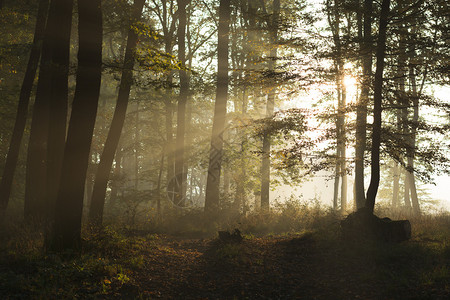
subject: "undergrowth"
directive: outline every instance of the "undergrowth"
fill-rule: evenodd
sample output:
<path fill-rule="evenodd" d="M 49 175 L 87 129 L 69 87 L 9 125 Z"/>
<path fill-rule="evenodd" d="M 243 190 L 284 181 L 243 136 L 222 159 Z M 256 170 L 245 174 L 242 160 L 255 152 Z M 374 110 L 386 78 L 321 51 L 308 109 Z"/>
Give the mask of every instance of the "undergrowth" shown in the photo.
<path fill-rule="evenodd" d="M 0 231 L 0 293 L 8 298 L 37 299 L 114 297 L 119 298 L 141 298 L 141 278 L 149 266 L 148 254 L 162 251 L 169 257 L 183 259 L 184 253 L 168 242 L 186 238 L 204 238 L 214 240 L 218 230 L 231 230 L 238 227 L 244 237 L 244 244 L 211 244 L 209 252 L 213 261 L 223 265 L 247 264 L 257 266 L 262 264 L 262 252 L 249 246 L 248 241 L 275 238 L 288 239 L 306 232 L 313 237 L 315 250 L 323 261 L 318 263 L 329 264 L 330 268 L 343 269 L 348 268 L 364 280 L 385 283 L 384 296 L 395 294 L 402 295 L 402 291 L 419 287 L 430 290 L 450 290 L 450 214 L 426 215 L 410 219 L 413 235 L 411 240 L 398 244 L 384 244 L 368 243 L 344 244 L 339 238 L 339 221 L 344 217 L 340 214 L 324 208 L 318 204 L 312 205 L 294 201 L 277 203 L 273 211 L 265 213 L 252 213 L 247 215 L 225 214 L 211 222 L 202 218 L 203 214 L 198 211 L 182 215 L 174 213 L 163 220 L 137 223 L 132 227 L 125 224 L 105 226 L 102 230 L 83 228 L 83 248 L 80 255 L 71 258 L 43 252 L 44 232 L 35 224 L 9 224 Z M 433 297 L 433 292 L 427 292 L 423 297 Z"/>

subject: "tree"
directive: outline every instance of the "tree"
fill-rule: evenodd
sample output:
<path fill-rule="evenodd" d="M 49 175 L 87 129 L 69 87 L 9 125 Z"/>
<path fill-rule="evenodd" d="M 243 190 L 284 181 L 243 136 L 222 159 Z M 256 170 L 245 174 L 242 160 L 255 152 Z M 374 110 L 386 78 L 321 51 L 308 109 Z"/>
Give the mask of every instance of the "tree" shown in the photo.
<path fill-rule="evenodd" d="M 365 206 L 371 213 L 373 213 L 377 192 L 380 180 L 380 155 L 381 133 L 381 129 L 382 121 L 381 117 L 382 111 L 382 102 L 383 94 L 382 96 L 383 81 L 384 61 L 386 53 L 386 33 L 389 20 L 390 4 L 390 0 L 383 0 L 381 6 L 378 35 L 376 53 L 376 69 L 374 83 L 374 100 L 372 134 L 371 163 L 371 178 L 369 187 L 367 192 L 367 196 Z"/>
<path fill-rule="evenodd" d="M 54 251 L 60 251 L 68 249 L 79 250 L 81 246 L 81 228 L 83 201 L 86 176 L 93 133 L 97 111 L 100 90 L 102 67 L 102 21 L 101 0 L 78 0 L 78 6 L 79 20 L 78 24 L 79 40 L 78 63 L 76 82 L 76 86 L 68 132 L 64 152 L 64 158 L 62 167 L 61 178 L 57 201 L 55 207 L 55 219 L 50 247 Z"/>
<path fill-rule="evenodd" d="M 132 70 L 135 62 L 135 54 L 138 37 L 138 33 L 135 26 L 141 16 L 145 0 L 135 0 L 133 5 L 132 12 L 131 22 L 128 34 L 128 38 L 126 47 L 122 74 L 116 106 L 110 128 L 100 160 L 95 179 L 89 214 L 89 222 L 100 225 L 102 222 L 107 185 L 117 147 L 119 141 L 125 118 L 128 104 L 129 96 L 133 78 Z"/>
<path fill-rule="evenodd" d="M 205 200 L 205 212 L 218 213 L 220 201 L 219 199 L 220 195 L 219 190 L 221 166 L 223 154 L 223 134 L 225 127 L 226 112 L 228 93 L 228 55 L 230 8 L 230 0 L 220 0 L 219 13 L 218 40 L 218 66 L 217 79 L 216 98 L 214 112 L 212 133 L 211 140 L 211 146 L 209 156 L 209 160 Z"/>
<path fill-rule="evenodd" d="M 367 110 L 367 106 L 369 101 L 370 85 L 372 73 L 372 36 L 371 32 L 372 28 L 372 0 L 364 0 L 362 11 L 363 13 L 358 12 L 358 21 L 359 25 L 358 32 L 360 54 L 362 63 L 362 71 L 363 75 L 361 87 L 361 91 L 357 106 L 356 119 L 356 130 L 355 137 L 356 139 L 355 148 L 355 202 L 357 210 L 364 207 L 366 198 L 365 196 L 364 181 L 364 165 L 366 145 Z"/>
<path fill-rule="evenodd" d="M 49 0 L 40 0 L 36 22 L 34 37 L 30 54 L 26 71 L 21 88 L 14 127 L 3 173 L 0 185 L 0 216 L 1 220 L 5 212 L 9 201 L 15 169 L 17 164 L 19 153 L 21 143 L 26 123 L 29 101 L 40 57 L 41 56 L 42 44 L 44 37 L 45 27 L 47 16 Z"/>
<path fill-rule="evenodd" d="M 68 0 L 62 1 L 51 1 L 49 9 L 41 58 L 38 84 L 33 112 L 27 158 L 27 168 L 25 198 L 24 210 L 26 219 L 47 217 L 52 211 L 59 181 L 65 137 L 68 89 L 69 51 L 73 1 Z"/>
<path fill-rule="evenodd" d="M 336 152 L 336 162 L 335 177 L 333 201 L 333 205 L 334 209 L 337 209 L 338 203 L 339 183 L 339 179 L 342 179 L 341 186 L 341 210 L 346 211 L 347 194 L 346 155 L 345 127 L 346 93 L 346 88 L 344 84 L 344 61 L 341 37 L 341 25 L 340 6 L 342 5 L 339 1 L 335 0 L 332 7 L 331 1 L 327 1 L 327 10 L 328 22 L 332 33 L 334 45 L 334 55 L 333 55 L 337 93 L 337 97 L 338 103 L 336 121 L 336 137 L 337 141 Z"/>
<path fill-rule="evenodd" d="M 271 144 L 270 137 L 266 132 L 263 136 L 262 156 L 261 175 L 261 208 L 267 211 L 270 207 L 269 197 L 270 183 L 270 154 Z M 279 21 L 280 7 L 280 0 L 273 0 L 273 14 L 269 24 L 270 36 L 270 44 L 271 48 L 268 66 L 269 72 L 274 72 L 274 67 L 277 57 L 277 46 Z M 267 100 L 266 115 L 269 118 L 273 116 L 276 91 L 276 86 L 272 86 L 270 89 Z"/>
<path fill-rule="evenodd" d="M 53 41 L 51 65 L 51 90 L 49 100 L 49 117 L 47 142 L 46 173 L 47 177 L 46 194 L 46 200 L 50 207 L 48 213 L 52 214 L 57 197 L 58 189 L 60 182 L 66 136 L 66 128 L 68 108 L 68 83 L 69 69 L 70 39 L 72 20 L 73 0 L 66 0 L 62 1 L 52 1 L 50 6 L 54 5 L 56 14 L 52 37 Z"/>
<path fill-rule="evenodd" d="M 174 195 L 179 199 L 174 199 L 177 204 L 181 206 L 185 206 L 186 190 L 186 181 L 187 171 L 185 168 L 185 142 L 186 120 L 186 104 L 188 99 L 189 87 L 189 82 L 188 75 L 186 71 L 186 55 L 185 51 L 186 41 L 185 43 L 186 35 L 186 10 L 187 0 L 178 0 L 178 16 L 179 20 L 178 31 L 178 58 L 180 62 L 180 68 L 179 72 L 180 78 L 180 91 L 178 103 L 177 118 L 176 148 L 175 153 L 175 172 L 176 180 L 175 191 Z"/>

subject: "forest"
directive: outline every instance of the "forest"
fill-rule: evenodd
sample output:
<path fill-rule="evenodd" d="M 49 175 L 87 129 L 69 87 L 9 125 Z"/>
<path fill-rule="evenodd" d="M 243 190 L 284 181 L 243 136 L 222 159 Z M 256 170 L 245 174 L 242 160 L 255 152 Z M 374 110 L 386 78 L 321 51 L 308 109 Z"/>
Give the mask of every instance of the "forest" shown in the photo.
<path fill-rule="evenodd" d="M 450 2 L 444 0 L 25 0 L 0 0 L 0 299 L 450 299 L 450 293 L 450 36 Z"/>

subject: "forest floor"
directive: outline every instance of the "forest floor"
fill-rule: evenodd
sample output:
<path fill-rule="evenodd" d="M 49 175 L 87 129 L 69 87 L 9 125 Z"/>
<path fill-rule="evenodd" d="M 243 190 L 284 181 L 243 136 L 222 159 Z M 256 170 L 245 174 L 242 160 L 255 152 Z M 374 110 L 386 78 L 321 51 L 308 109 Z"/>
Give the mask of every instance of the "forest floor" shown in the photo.
<path fill-rule="evenodd" d="M 337 226 L 294 233 L 259 235 L 244 234 L 243 242 L 223 242 L 215 238 L 189 238 L 171 235 L 144 233 L 124 234 L 110 229 L 91 234 L 84 238 L 83 254 L 74 258 L 65 258 L 55 255 L 24 253 L 20 248 L 30 247 L 29 240 L 25 238 L 13 248 L 10 244 L 0 249 L 0 299 L 236 299 L 450 299 L 450 246 L 448 232 L 450 218 L 446 216 L 432 233 L 418 230 L 410 241 L 394 244 L 363 242 L 345 243 L 339 238 Z"/>

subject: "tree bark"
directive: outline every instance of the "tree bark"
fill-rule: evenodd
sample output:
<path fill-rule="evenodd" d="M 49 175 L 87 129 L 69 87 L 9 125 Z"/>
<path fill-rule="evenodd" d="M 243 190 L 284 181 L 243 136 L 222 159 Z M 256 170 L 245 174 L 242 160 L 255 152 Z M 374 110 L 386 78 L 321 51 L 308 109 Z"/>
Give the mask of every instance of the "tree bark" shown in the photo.
<path fill-rule="evenodd" d="M 361 93 L 357 107 L 356 127 L 355 162 L 355 202 L 357 210 L 365 206 L 364 173 L 364 157 L 366 146 L 367 109 L 367 105 L 369 101 L 370 84 L 372 73 L 372 37 L 371 33 L 372 21 L 371 17 L 373 0 L 364 0 L 363 13 L 363 33 L 360 37 L 360 48 L 362 60 L 363 76 L 361 89 Z"/>
<path fill-rule="evenodd" d="M 63 0 L 59 1 L 53 0 L 50 5 L 55 5 L 56 17 L 56 25 L 53 30 L 54 34 L 52 37 L 54 39 L 51 64 L 51 93 L 49 99 L 49 118 L 48 131 L 47 154 L 46 164 L 47 166 L 47 177 L 46 198 L 50 208 L 49 213 L 51 217 L 54 212 L 61 176 L 61 171 L 63 162 L 64 150 L 66 139 L 66 134 L 68 103 L 68 79 L 69 71 L 70 39 L 72 20 L 73 0 Z"/>
<path fill-rule="evenodd" d="M 53 234 L 50 249 L 54 251 L 62 251 L 67 249 L 80 250 L 81 246 L 81 227 L 84 191 L 86 176 L 93 133 L 97 112 L 100 90 L 102 66 L 102 23 L 101 0 L 78 0 L 79 26 L 79 41 L 78 66 L 76 80 L 76 86 L 64 155 L 62 170 L 61 181 L 55 208 L 55 220 Z"/>
<path fill-rule="evenodd" d="M 51 63 L 53 47 L 53 31 L 56 26 L 56 17 L 55 6 L 53 3 L 49 8 L 40 62 L 37 88 L 32 117 L 29 142 L 27 152 L 26 175 L 25 197 L 24 204 L 24 214 L 25 220 L 37 219 L 41 219 L 49 216 L 48 211 L 50 208 L 46 200 L 46 188 L 47 184 L 46 180 L 47 164 L 46 166 L 49 116 L 49 100 L 51 93 Z"/>
<path fill-rule="evenodd" d="M 271 142 L 271 138 L 266 132 L 263 137 L 262 155 L 261 176 L 261 209 L 267 212 L 270 208 L 270 160 Z M 273 0 L 273 12 L 272 19 L 270 23 L 270 48 L 271 46 L 268 68 L 273 73 L 277 56 L 277 49 L 278 31 L 280 8 L 280 0 Z M 270 89 L 267 100 L 266 111 L 266 117 L 270 119 L 273 115 L 277 87 L 273 85 Z"/>
<path fill-rule="evenodd" d="M 228 93 L 228 52 L 230 9 L 230 0 L 220 0 L 219 13 L 218 44 L 218 66 L 217 85 L 215 106 L 214 113 L 209 162 L 207 180 L 205 202 L 205 212 L 216 213 L 219 211 L 220 198 L 219 188 L 221 167 L 223 152 L 223 132 L 225 128 L 225 124 Z"/>
<path fill-rule="evenodd" d="M 48 11 L 49 0 L 40 0 L 38 10 L 34 35 L 32 46 L 28 62 L 19 97 L 19 101 L 17 109 L 16 118 L 10 144 L 7 155 L 0 186 L 0 218 L 2 220 L 8 204 L 11 192 L 13 179 L 18 159 L 21 143 L 23 136 L 27 118 L 29 101 L 41 53 Z"/>
<path fill-rule="evenodd" d="M 176 203 L 180 206 L 185 206 L 186 190 L 185 174 L 187 170 L 184 169 L 185 165 L 185 146 L 186 106 L 189 90 L 189 82 L 186 70 L 186 55 L 185 51 L 186 45 L 186 10 L 187 0 L 178 0 L 178 15 L 179 21 L 178 34 L 178 58 L 181 64 L 181 69 L 179 70 L 180 80 L 180 91 L 177 110 L 177 129 L 176 140 L 175 163 L 175 170 L 176 182 L 175 191 Z"/>
<path fill-rule="evenodd" d="M 408 162 L 409 182 L 411 193 L 411 199 L 413 211 L 414 215 L 420 215 L 420 207 L 418 199 L 414 173 L 414 160 L 416 144 L 416 140 L 417 126 L 419 119 L 419 95 L 417 91 L 417 87 L 415 69 L 414 65 L 410 61 L 409 70 L 409 78 L 413 103 L 413 115 L 410 141 L 409 145 Z M 409 51 L 410 56 L 410 60 L 414 58 L 415 54 L 414 45 L 411 45 L 412 49 Z"/>
<path fill-rule="evenodd" d="M 376 197 L 380 180 L 380 155 L 381 133 L 381 128 L 382 122 L 381 118 L 382 110 L 382 94 L 383 80 L 384 62 L 386 46 L 386 33 L 389 20 L 388 17 L 390 9 L 390 0 L 383 0 L 381 6 L 378 37 L 376 53 L 376 68 L 374 86 L 374 99 L 373 122 L 372 134 L 371 165 L 371 178 L 369 187 L 367 192 L 367 196 L 365 206 L 369 212 L 373 213 L 375 204 Z"/>
<path fill-rule="evenodd" d="M 405 88 L 406 64 L 406 39 L 407 31 L 405 24 L 401 23 L 398 30 L 399 32 L 398 62 L 396 78 L 397 100 L 398 109 L 397 110 L 397 131 L 404 137 L 406 137 L 408 133 L 408 112 L 409 100 Z M 394 176 L 393 203 L 398 203 L 399 176 L 396 176 L 399 171 L 398 163 L 395 162 Z M 398 15 L 405 9 L 404 1 L 398 1 Z M 408 186 L 405 186 L 404 197 L 409 191 Z M 398 158 L 403 161 L 404 155 L 400 154 Z"/>
<path fill-rule="evenodd" d="M 336 77 L 335 75 L 338 106 L 336 120 L 336 137 L 337 141 L 336 154 L 336 161 L 335 178 L 333 204 L 335 210 L 336 208 L 337 210 L 339 189 L 339 180 L 341 183 L 341 210 L 346 210 L 347 194 L 346 160 L 345 125 L 345 118 L 346 92 L 344 84 L 344 60 L 342 50 L 340 28 L 341 24 L 340 17 L 340 3 L 338 0 L 334 0 L 333 8 L 330 1 L 327 2 L 327 13 L 329 25 L 332 32 L 334 44 L 334 59 L 336 71 Z"/>
<path fill-rule="evenodd" d="M 125 53 L 123 69 L 116 106 L 110 128 L 98 168 L 95 180 L 89 217 L 89 222 L 97 225 L 101 225 L 102 221 L 107 185 L 117 147 L 119 141 L 125 118 L 133 76 L 132 71 L 135 60 L 135 52 L 138 39 L 138 34 L 131 26 L 140 19 L 145 1 L 146 0 L 135 0 L 133 6 L 132 16 Z"/>

